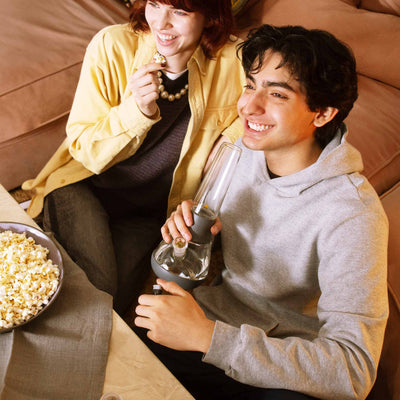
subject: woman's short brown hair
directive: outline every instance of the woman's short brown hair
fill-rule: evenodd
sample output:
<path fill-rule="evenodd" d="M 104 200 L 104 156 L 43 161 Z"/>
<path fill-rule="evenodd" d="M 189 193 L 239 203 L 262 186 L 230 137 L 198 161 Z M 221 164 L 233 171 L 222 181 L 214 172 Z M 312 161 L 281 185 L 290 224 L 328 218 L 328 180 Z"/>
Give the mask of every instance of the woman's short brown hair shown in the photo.
<path fill-rule="evenodd" d="M 206 23 L 201 40 L 201 46 L 207 58 L 212 58 L 221 47 L 228 41 L 229 37 L 233 30 L 233 19 L 231 5 L 231 0 L 154 0 L 159 3 L 168 4 L 178 9 L 184 10 L 188 12 L 198 12 L 205 15 Z M 145 17 L 145 9 L 147 0 L 135 0 L 132 9 L 130 20 L 132 27 L 135 32 L 149 32 L 149 27 Z"/>

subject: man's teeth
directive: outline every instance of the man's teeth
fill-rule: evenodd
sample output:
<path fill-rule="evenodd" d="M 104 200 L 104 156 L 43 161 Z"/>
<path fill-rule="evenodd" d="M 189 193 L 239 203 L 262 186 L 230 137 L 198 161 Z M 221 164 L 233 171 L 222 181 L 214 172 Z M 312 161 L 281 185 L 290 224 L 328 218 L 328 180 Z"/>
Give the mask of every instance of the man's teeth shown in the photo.
<path fill-rule="evenodd" d="M 248 125 L 251 129 L 259 132 L 262 131 L 272 128 L 272 125 L 267 125 L 259 124 L 251 122 L 248 122 Z"/>
<path fill-rule="evenodd" d="M 170 35 L 164 35 L 160 34 L 158 35 L 160 39 L 164 41 L 168 40 L 172 40 L 172 39 L 176 38 L 176 36 Z"/>

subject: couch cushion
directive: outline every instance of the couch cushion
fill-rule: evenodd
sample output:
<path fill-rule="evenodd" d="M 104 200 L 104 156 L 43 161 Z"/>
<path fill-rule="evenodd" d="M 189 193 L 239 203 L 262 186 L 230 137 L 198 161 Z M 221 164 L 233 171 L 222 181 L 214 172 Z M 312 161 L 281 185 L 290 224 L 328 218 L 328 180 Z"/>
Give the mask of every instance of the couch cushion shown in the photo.
<path fill-rule="evenodd" d="M 400 169 L 400 146 L 399 123 L 400 97 L 400 90 L 364 76 L 358 75 L 359 97 L 346 120 L 349 130 L 349 141 L 362 153 L 364 164 L 364 173 L 380 195 L 399 181 Z"/>
<path fill-rule="evenodd" d="M 396 87 L 400 88 L 400 53 L 397 45 L 400 41 L 400 19 L 392 15 L 371 12 L 356 8 L 351 1 L 331 0 L 262 0 L 248 11 L 248 17 L 253 27 L 265 23 L 276 25 L 302 25 L 308 28 L 315 28 L 327 30 L 352 47 L 357 60 L 358 69 L 360 73 Z"/>
<path fill-rule="evenodd" d="M 397 305 L 399 313 L 400 301 L 400 182 L 396 186 L 382 196 L 381 200 L 389 219 L 389 243 L 388 266 L 388 280 L 389 288 Z M 400 324 L 397 331 L 400 332 Z"/>
<path fill-rule="evenodd" d="M 2 45 L 2 56 L 0 60 L 0 104 L 1 140 L 4 141 L 24 134 L 55 119 L 65 115 L 69 112 L 80 71 L 82 59 L 88 42 L 95 33 L 106 25 L 127 20 L 128 10 L 116 0 L 100 1 L 79 0 L 62 2 L 55 0 L 33 0 L 28 4 L 17 1 L 0 3 L 0 37 L 5 46 Z"/>
<path fill-rule="evenodd" d="M 364 9 L 376 12 L 385 13 L 395 15 L 400 15 L 400 0 L 361 0 L 358 7 Z"/>
<path fill-rule="evenodd" d="M 24 181 L 36 176 L 49 159 L 54 153 L 65 137 L 65 128 L 68 116 L 68 114 L 29 132 L 29 134 L 17 137 L 0 144 L 0 183 L 6 190 L 10 190 L 19 187 Z"/>
<path fill-rule="evenodd" d="M 60 141 L 60 128 L 57 135 L 53 133 L 46 144 L 46 135 L 36 134 L 44 126 L 43 132 L 48 132 L 47 125 L 51 126 L 56 121 L 65 121 L 71 106 L 80 72 L 82 61 L 86 47 L 93 35 L 104 26 L 128 21 L 129 11 L 119 0 L 74 0 L 61 2 L 57 0 L 32 0 L 28 3 L 19 1 L 0 2 L 0 38 L 2 53 L 0 60 L 0 156 L 3 160 L 0 170 L 0 180 L 7 189 L 20 185 L 23 179 L 33 176 L 44 164 L 43 160 L 48 160 Z M 9 168 L 12 160 L 11 151 L 19 157 L 19 165 L 10 173 Z M 41 143 L 42 149 L 40 157 L 33 156 L 32 151 L 41 151 Z M 39 141 L 31 140 L 35 136 Z M 23 149 L 28 153 L 19 153 Z M 22 165 L 24 158 L 27 165 Z M 30 148 L 29 143 L 35 145 Z"/>
<path fill-rule="evenodd" d="M 400 344 L 399 340 L 400 324 L 400 206 L 400 182 L 388 192 L 381 197 L 382 202 L 389 219 L 389 237 L 388 270 L 389 304 L 389 318 L 386 330 L 381 359 L 379 366 L 377 380 L 367 400 L 396 399 L 400 399 Z"/>

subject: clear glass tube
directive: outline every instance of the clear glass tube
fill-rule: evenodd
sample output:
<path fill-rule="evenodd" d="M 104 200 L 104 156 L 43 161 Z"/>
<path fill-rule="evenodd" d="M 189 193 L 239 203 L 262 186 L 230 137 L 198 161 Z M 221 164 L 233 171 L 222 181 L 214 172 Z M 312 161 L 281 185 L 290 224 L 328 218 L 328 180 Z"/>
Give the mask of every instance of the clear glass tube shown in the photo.
<path fill-rule="evenodd" d="M 199 215 L 202 209 L 207 214 L 211 214 L 216 217 L 219 213 L 223 201 L 233 176 L 236 166 L 241 154 L 241 149 L 236 145 L 229 143 L 223 143 L 217 153 L 209 170 L 203 180 L 197 192 L 194 201 L 195 203 L 194 212 Z"/>

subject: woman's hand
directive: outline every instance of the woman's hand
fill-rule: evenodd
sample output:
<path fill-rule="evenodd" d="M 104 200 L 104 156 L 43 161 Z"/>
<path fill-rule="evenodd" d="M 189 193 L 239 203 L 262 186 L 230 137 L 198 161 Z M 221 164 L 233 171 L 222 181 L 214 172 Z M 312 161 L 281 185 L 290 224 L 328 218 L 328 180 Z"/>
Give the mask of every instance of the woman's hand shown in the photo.
<path fill-rule="evenodd" d="M 149 118 L 153 117 L 157 113 L 158 107 L 156 101 L 159 97 L 159 92 L 158 88 L 160 84 L 157 75 L 157 71 L 166 67 L 159 63 L 151 63 L 143 66 L 128 78 L 128 88 L 132 93 L 141 112 Z"/>
<path fill-rule="evenodd" d="M 170 216 L 161 228 L 161 232 L 163 239 L 166 243 L 170 243 L 172 239 L 174 239 L 177 237 L 182 237 L 189 241 L 190 241 L 192 237 L 190 232 L 188 228 L 193 225 L 193 217 L 191 209 L 194 203 L 192 200 L 185 200 L 177 207 L 176 211 L 172 212 Z M 211 234 L 216 235 L 221 231 L 222 227 L 221 221 L 218 216 L 214 224 L 211 228 Z"/>
<path fill-rule="evenodd" d="M 210 345 L 215 324 L 215 322 L 207 319 L 204 313 L 191 294 L 183 289 L 176 283 L 157 279 L 157 283 L 161 285 L 163 289 L 170 293 L 163 295 L 143 295 L 139 297 L 139 304 L 136 309 L 137 316 L 135 319 L 135 325 L 149 330 L 147 336 L 152 340 L 160 344 L 176 350 L 207 352 Z"/>

